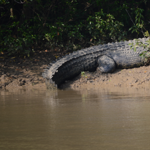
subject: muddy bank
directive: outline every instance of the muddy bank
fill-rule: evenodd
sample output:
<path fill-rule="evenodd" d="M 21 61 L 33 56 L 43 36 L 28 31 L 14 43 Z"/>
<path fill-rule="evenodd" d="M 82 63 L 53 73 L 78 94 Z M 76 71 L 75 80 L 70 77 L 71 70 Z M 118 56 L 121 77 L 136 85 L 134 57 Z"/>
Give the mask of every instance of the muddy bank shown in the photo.
<path fill-rule="evenodd" d="M 75 90 L 97 90 L 106 91 L 104 90 L 111 91 L 129 91 L 138 90 L 138 88 L 141 92 L 143 88 L 143 90 L 148 90 L 149 92 L 150 84 L 150 66 L 141 66 L 143 67 L 128 69 L 119 69 L 117 70 L 113 73 L 106 74 L 102 74 L 98 71 L 97 71 L 93 73 L 86 72 L 83 74 L 79 76 L 73 81 L 65 83 L 62 87 L 68 87 Z"/>
<path fill-rule="evenodd" d="M 18 89 L 39 89 L 46 90 L 45 80 L 43 79 L 42 74 L 42 73 L 49 63 L 55 59 L 58 55 L 60 56 L 64 54 L 62 53 L 60 54 L 52 52 L 44 51 L 39 51 L 32 57 L 24 59 L 20 59 L 1 57 L 0 62 L 0 89 L 10 90 L 12 91 Z M 106 74 L 102 74 L 98 71 L 92 73 L 86 72 L 83 73 L 71 81 L 67 81 L 66 83 L 61 86 L 61 88 L 70 88 L 75 90 L 86 89 L 90 90 L 95 89 L 103 90 L 106 89 L 114 90 L 115 89 L 116 91 L 122 89 L 124 90 L 129 89 L 149 89 L 150 85 L 150 66 L 141 66 L 143 67 L 128 69 L 121 69 L 117 70 L 113 73 Z"/>
<path fill-rule="evenodd" d="M 60 56 L 64 55 L 63 53 L 58 50 L 57 51 L 53 50 L 50 51 L 46 50 L 39 51 L 41 50 L 35 52 L 34 55 L 28 58 L 9 57 L 6 55 L 0 55 L 0 89 L 4 89 L 14 91 L 12 90 L 20 89 L 24 89 L 22 88 L 29 89 L 37 88 L 42 89 L 46 89 L 45 82 L 45 81 L 42 76 L 42 73 L 47 66 L 51 61 L 55 60 L 57 56 Z"/>

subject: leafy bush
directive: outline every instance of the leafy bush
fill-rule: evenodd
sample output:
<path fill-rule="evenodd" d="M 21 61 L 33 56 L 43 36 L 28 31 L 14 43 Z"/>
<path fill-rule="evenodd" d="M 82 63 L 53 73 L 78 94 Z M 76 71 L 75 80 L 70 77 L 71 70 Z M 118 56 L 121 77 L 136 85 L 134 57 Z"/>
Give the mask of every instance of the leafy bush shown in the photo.
<path fill-rule="evenodd" d="M 138 8 L 134 10 L 133 8 L 133 12 L 135 13 L 135 21 L 132 27 L 128 29 L 130 30 L 129 31 L 133 32 L 132 33 L 136 32 L 138 35 L 140 32 L 145 33 L 143 32 L 144 24 L 144 20 L 143 22 L 144 16 L 143 17 L 142 12 L 145 10 Z"/>
<path fill-rule="evenodd" d="M 28 55 L 31 53 L 33 45 L 34 45 L 36 37 L 35 32 L 34 34 L 33 29 L 26 24 L 27 25 L 23 24 L 21 27 L 19 24 L 19 22 L 14 22 L 10 25 L 8 25 L 2 28 L 4 29 L 0 30 L 0 47 L 1 45 L 0 51 L 5 51 L 9 52 L 9 55 L 11 55 L 15 53 L 17 55 Z"/>
<path fill-rule="evenodd" d="M 126 1 L 98 0 L 94 1 L 88 0 L 71 0 L 54 1 L 44 0 L 46 1 L 38 0 L 35 1 L 31 0 L 27 0 L 23 1 L 15 0 L 7 1 L 9 0 L 2 0 L 0 3 L 0 51 L 6 52 L 10 55 L 27 55 L 29 56 L 32 51 L 37 49 L 37 47 L 45 48 L 51 48 L 56 46 L 62 49 L 73 50 L 92 45 L 99 43 L 104 43 L 114 41 L 118 41 L 126 39 L 129 34 L 132 36 L 134 36 L 136 32 L 139 36 L 139 29 L 141 30 L 145 25 L 149 26 L 148 22 L 149 17 L 148 17 L 150 2 L 141 0 L 139 1 L 131 0 L 133 1 Z M 134 23 L 131 20 L 131 18 L 135 18 Z M 131 11 L 128 13 L 126 12 Z"/>
<path fill-rule="evenodd" d="M 104 13 L 102 9 L 101 10 L 100 12 L 95 12 L 95 16 L 93 17 L 94 16 L 89 16 L 87 19 L 88 24 L 87 27 L 88 30 L 90 35 L 91 35 L 92 39 L 92 40 L 100 42 L 100 43 L 106 41 L 111 41 L 109 40 L 115 41 L 119 40 L 119 41 L 123 39 L 124 38 L 126 34 L 122 29 L 123 25 L 124 27 L 123 23 L 120 22 L 115 20 L 114 16 L 113 15 Z"/>

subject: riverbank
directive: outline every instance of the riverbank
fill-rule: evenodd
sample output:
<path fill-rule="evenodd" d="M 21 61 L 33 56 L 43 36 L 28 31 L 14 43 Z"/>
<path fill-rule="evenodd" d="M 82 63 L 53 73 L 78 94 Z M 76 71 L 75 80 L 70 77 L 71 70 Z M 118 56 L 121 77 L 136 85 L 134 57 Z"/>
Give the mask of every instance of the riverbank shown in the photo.
<path fill-rule="evenodd" d="M 48 50 L 42 50 L 36 51 L 33 55 L 28 58 L 11 57 L 5 54 L 1 54 L 0 57 L 0 89 L 8 90 L 10 91 L 14 91 L 20 89 L 36 89 L 34 88 L 46 90 L 45 80 L 42 76 L 42 74 L 44 70 L 50 62 L 54 60 L 59 56 L 61 57 L 64 53 L 57 49 L 55 49 L 50 51 Z"/>
<path fill-rule="evenodd" d="M 101 73 L 97 71 L 92 73 L 86 72 L 84 74 L 79 76 L 73 81 L 65 83 L 62 87 L 68 87 L 75 90 L 88 90 L 92 91 L 96 90 L 97 91 L 121 92 L 130 93 L 138 92 L 146 92 L 146 90 L 149 94 L 150 82 L 150 66 L 143 66 L 138 68 L 124 69 L 119 69 L 117 70 L 113 73 L 105 74 L 101 74 Z"/>
<path fill-rule="evenodd" d="M 33 56 L 29 58 L 25 58 L 5 57 L 1 55 L 2 56 L 0 60 L 0 89 L 2 89 L 12 91 L 20 89 L 39 89 L 46 90 L 45 79 L 43 79 L 42 74 L 42 73 L 47 66 L 50 62 L 56 59 L 56 57 L 64 55 L 64 54 L 58 51 L 54 52 L 56 51 L 50 52 L 46 50 L 44 51 L 40 51 L 36 52 Z M 98 71 L 90 73 L 89 72 L 85 72 L 80 75 L 73 80 L 72 81 L 68 81 L 64 84 L 60 87 L 64 89 L 66 88 L 70 88 L 76 90 L 82 90 L 86 89 L 90 90 L 97 89 L 102 90 L 106 89 L 111 90 L 115 90 L 138 89 L 149 89 L 150 85 L 150 66 L 141 66 L 143 67 L 128 69 L 119 69 L 117 70 L 113 73 L 106 74 L 102 74 Z"/>

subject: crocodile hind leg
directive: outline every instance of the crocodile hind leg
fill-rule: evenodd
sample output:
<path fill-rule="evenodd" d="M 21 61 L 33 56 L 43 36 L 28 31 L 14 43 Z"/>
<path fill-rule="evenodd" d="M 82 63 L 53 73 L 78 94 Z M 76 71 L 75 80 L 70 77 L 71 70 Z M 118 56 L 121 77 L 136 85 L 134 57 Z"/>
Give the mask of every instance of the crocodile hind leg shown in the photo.
<path fill-rule="evenodd" d="M 108 73 L 112 72 L 116 69 L 116 65 L 113 59 L 105 55 L 102 56 L 97 59 L 98 65 L 98 70 L 100 70 L 100 72 L 104 73 Z"/>

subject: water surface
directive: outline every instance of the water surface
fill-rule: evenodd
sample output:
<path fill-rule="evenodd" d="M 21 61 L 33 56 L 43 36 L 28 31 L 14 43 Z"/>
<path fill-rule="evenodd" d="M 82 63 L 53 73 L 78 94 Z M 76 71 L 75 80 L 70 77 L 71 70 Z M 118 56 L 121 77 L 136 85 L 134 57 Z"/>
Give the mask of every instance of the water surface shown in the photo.
<path fill-rule="evenodd" d="M 0 91 L 0 150 L 150 150 L 150 96 L 146 94 L 135 93 L 131 94 L 100 92 L 95 92 L 91 93 L 90 91 L 79 92 L 70 90 L 58 91 L 30 91 L 8 92 Z"/>

